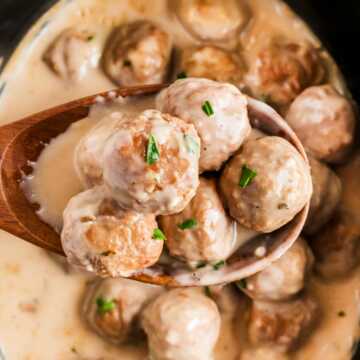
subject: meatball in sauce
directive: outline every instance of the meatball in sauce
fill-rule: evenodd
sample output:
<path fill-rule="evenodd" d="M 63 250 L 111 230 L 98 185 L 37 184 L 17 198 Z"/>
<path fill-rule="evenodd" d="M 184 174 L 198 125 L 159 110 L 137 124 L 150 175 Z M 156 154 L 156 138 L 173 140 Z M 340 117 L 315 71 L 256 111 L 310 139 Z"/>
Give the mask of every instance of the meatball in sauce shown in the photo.
<path fill-rule="evenodd" d="M 201 140 L 200 167 L 200 172 L 211 170 L 219 170 L 223 164 L 241 145 L 245 139 L 250 133 L 250 126 L 247 111 L 247 101 L 245 96 L 234 86 L 205 79 L 190 78 L 178 80 L 159 94 L 156 101 L 158 110 L 176 116 L 195 126 Z"/>

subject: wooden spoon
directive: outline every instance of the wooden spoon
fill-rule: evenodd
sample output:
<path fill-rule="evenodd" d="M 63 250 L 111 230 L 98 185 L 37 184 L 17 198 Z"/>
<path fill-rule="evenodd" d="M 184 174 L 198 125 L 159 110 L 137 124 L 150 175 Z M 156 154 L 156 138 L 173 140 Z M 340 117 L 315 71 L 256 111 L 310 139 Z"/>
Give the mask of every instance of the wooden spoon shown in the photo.
<path fill-rule="evenodd" d="M 0 127 L 0 151 L 1 155 L 0 172 L 0 228 L 25 240 L 50 251 L 63 255 L 59 234 L 51 227 L 40 219 L 36 214 L 37 206 L 29 202 L 21 188 L 21 180 L 24 174 L 28 174 L 33 170 L 29 163 L 36 161 L 44 147 L 53 138 L 64 132 L 73 123 L 88 116 L 91 106 L 95 104 L 99 95 L 109 101 L 113 100 L 114 96 L 132 96 L 152 94 L 161 90 L 166 85 L 150 85 L 141 87 L 124 88 L 98 94 L 64 104 L 28 117 L 22 120 Z M 227 262 L 224 266 L 217 270 L 210 265 L 192 271 L 184 264 L 176 260 L 169 263 L 159 263 L 134 275 L 133 279 L 156 284 L 172 286 L 199 286 L 223 283 L 238 280 L 251 275 L 263 269 L 286 252 L 300 234 L 305 222 L 309 204 L 289 223 L 274 233 L 265 235 L 250 241 L 238 250 Z M 280 116 L 269 106 L 256 100 L 249 98 L 249 113 L 252 125 L 268 133 L 284 137 L 294 145 L 307 162 L 305 151 L 300 142 L 292 130 Z M 255 250 L 262 247 L 263 257 Z"/>

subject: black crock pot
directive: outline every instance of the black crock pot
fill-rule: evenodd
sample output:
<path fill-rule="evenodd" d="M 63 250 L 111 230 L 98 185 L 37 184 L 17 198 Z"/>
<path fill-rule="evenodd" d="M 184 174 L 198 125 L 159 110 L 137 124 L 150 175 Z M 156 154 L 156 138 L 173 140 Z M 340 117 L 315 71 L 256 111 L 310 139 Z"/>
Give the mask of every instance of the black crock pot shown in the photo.
<path fill-rule="evenodd" d="M 349 88 L 357 102 L 360 103 L 360 45 L 360 0 L 285 0 L 310 26 L 322 41 L 334 58 L 341 69 L 346 79 Z M 0 65 L 0 73 L 6 61 L 18 43 L 29 27 L 37 18 L 41 14 L 54 4 L 57 0 L 0 0 L 0 58 L 4 58 Z M 360 360 L 360 348 L 354 355 L 354 360 Z M 0 351 L 0 360 L 1 360 L 1 349 Z"/>

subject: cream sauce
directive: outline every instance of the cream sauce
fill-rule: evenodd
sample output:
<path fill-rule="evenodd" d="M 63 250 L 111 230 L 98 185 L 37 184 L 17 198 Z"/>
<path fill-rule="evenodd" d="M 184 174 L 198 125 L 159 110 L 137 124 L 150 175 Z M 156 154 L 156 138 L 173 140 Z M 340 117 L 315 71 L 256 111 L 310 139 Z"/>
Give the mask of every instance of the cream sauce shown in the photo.
<path fill-rule="evenodd" d="M 146 358 L 146 347 L 116 347 L 105 342 L 88 330 L 79 317 L 79 306 L 88 276 L 76 273 L 67 273 L 43 251 L 4 232 L 0 232 L 0 342 L 7 359 L 16 360 L 79 359 L 138 360 Z M 153 19 L 171 33 L 177 48 L 199 43 L 188 35 L 170 11 L 165 0 L 150 1 L 146 0 L 129 1 L 109 0 L 63 0 L 48 13 L 42 17 L 27 35 L 0 79 L 0 88 L 6 83 L 0 101 L 0 119 L 2 125 L 32 113 L 73 99 L 113 88 L 112 84 L 97 67 L 89 67 L 86 77 L 77 81 L 60 80 L 42 62 L 41 57 L 47 47 L 62 30 L 80 23 L 82 28 L 88 28 L 95 32 L 94 45 L 100 53 L 105 40 L 113 26 L 126 21 L 141 18 Z M 329 360 L 347 360 L 358 329 L 360 275 L 357 271 L 345 280 L 328 284 L 315 280 L 309 285 L 310 289 L 320 300 L 323 313 L 318 328 L 299 351 L 288 356 L 273 355 L 271 349 L 253 351 L 246 343 L 244 321 L 245 306 L 241 304 L 222 313 L 222 329 L 215 356 L 216 360 L 239 360 L 284 359 L 307 360 L 322 358 Z M 80 137 L 96 123 L 97 116 L 90 117 L 74 125 L 67 134 L 67 142 L 60 138 L 55 139 L 47 149 L 47 156 L 39 158 L 38 167 L 49 171 L 40 171 L 30 181 L 35 194 L 32 200 L 45 204 L 40 200 L 46 197 L 48 205 L 39 210 L 54 227 L 61 228 L 61 213 L 69 197 L 81 190 L 81 184 L 75 181 L 74 171 L 71 159 L 74 147 Z M 282 34 L 293 40 L 307 39 L 315 44 L 319 44 L 305 24 L 278 0 L 252 0 L 251 5 L 255 19 L 241 36 L 241 51 L 248 63 L 252 61 L 260 43 L 266 40 L 269 33 Z M 342 89 L 343 85 L 339 76 L 338 88 Z M 339 311 L 344 311 L 345 317 L 339 317 Z M 334 76 L 339 74 L 334 67 Z M 73 174 L 68 178 L 64 174 Z M 65 192 L 58 192 L 59 187 Z"/>

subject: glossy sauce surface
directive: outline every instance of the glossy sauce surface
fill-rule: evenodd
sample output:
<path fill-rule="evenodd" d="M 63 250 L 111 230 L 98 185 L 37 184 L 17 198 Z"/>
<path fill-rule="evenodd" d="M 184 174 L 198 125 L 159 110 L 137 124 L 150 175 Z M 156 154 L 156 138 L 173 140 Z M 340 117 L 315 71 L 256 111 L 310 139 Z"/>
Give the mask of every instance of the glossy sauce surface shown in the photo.
<path fill-rule="evenodd" d="M 81 359 L 138 360 L 146 358 L 147 351 L 145 346 L 126 346 L 116 347 L 105 342 L 89 330 L 80 318 L 79 307 L 89 275 L 64 271 L 64 266 L 47 253 L 1 231 L 0 236 L 0 344 L 7 358 L 16 360 Z M 62 30 L 78 23 L 96 33 L 94 40 L 94 63 L 98 60 L 106 37 L 116 24 L 139 18 L 148 18 L 157 22 L 170 32 L 178 48 L 198 43 L 186 33 L 164 1 L 77 0 L 60 2 L 56 9 L 44 16 L 27 36 L 1 80 L 7 82 L 0 100 L 0 117 L 2 125 L 32 113 L 77 98 L 116 87 L 98 68 L 91 68 L 82 80 L 74 82 L 61 80 L 48 70 L 41 59 L 44 50 Z M 327 284 L 315 278 L 308 286 L 321 302 L 322 315 L 317 329 L 297 352 L 289 355 L 279 355 L 271 349 L 251 349 L 245 340 L 245 300 L 233 294 L 223 294 L 228 306 L 223 306 L 221 335 L 216 349 L 215 360 L 274 359 L 310 360 L 314 359 L 347 360 L 358 332 L 360 273 L 356 271 L 347 278 Z M 69 198 L 82 189 L 76 178 L 72 164 L 72 152 L 79 138 L 97 122 L 101 106 L 93 110 L 93 116 L 74 125 L 66 134 L 53 141 L 39 161 L 31 183 L 33 200 L 44 204 L 40 212 L 47 215 L 50 223 L 57 228 L 61 228 L 61 213 Z M 317 43 L 304 24 L 292 14 L 286 6 L 276 0 L 252 0 L 251 4 L 255 19 L 251 27 L 243 32 L 241 36 L 244 57 L 249 63 L 270 32 L 275 35 L 284 34 L 292 40 L 307 40 Z M 120 105 L 130 111 L 151 107 L 152 98 L 138 101 Z M 337 88 L 343 89 L 340 80 Z M 339 316 L 339 312 L 344 312 L 345 316 Z M 25 187 L 29 192 L 29 183 Z"/>

